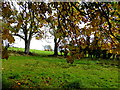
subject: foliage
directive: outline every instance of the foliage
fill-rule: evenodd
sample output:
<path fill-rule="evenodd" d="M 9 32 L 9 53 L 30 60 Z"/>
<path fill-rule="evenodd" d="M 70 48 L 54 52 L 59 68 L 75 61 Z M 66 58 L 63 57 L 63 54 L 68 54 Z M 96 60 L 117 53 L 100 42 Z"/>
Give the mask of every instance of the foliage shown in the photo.
<path fill-rule="evenodd" d="M 44 25 L 46 23 L 45 18 L 45 14 L 48 9 L 48 8 L 44 2 L 10 2 L 8 2 L 3 3 L 3 11 L 2 9 L 3 14 L 3 18 L 5 25 L 3 23 L 3 40 L 8 39 L 8 41 L 12 43 L 13 41 L 13 37 L 12 35 L 18 36 L 19 37 L 25 41 L 25 53 L 29 54 L 30 44 L 30 40 L 31 42 L 32 37 L 36 37 L 36 39 L 41 39 L 43 34 L 43 31 L 41 29 Z M 17 9 L 15 5 L 17 5 L 18 8 Z M 6 36 L 10 35 L 9 36 L 9 37 Z M 7 13 L 6 11 L 7 8 Z M 19 11 L 18 9 L 19 7 Z"/>
<path fill-rule="evenodd" d="M 72 56 L 75 57 L 79 55 L 81 55 L 81 57 L 85 57 L 88 52 L 89 55 L 92 50 L 94 51 L 107 50 L 107 53 L 115 54 L 119 55 L 120 53 L 119 47 L 120 49 L 119 38 L 120 33 L 119 30 L 119 13 L 119 3 L 112 3 L 94 2 L 85 2 L 81 3 L 75 2 L 54 2 L 56 3 L 52 3 L 53 7 L 57 10 L 57 14 L 53 15 L 53 16 L 57 16 L 58 20 L 59 19 L 57 24 L 58 24 L 60 31 L 56 32 L 60 35 L 55 34 L 63 38 L 61 42 L 63 43 L 67 43 L 65 41 L 66 37 L 67 39 L 68 44 L 64 46 L 68 48 Z M 86 24 L 84 25 L 86 26 L 82 28 L 81 29 L 79 25 L 82 23 Z M 97 51 L 96 54 L 99 54 Z"/>
<path fill-rule="evenodd" d="M 55 47 L 54 52 L 57 56 L 58 50 L 57 52 L 58 47 L 63 45 L 63 47 L 68 49 L 71 57 L 81 58 L 86 56 L 86 54 L 92 54 L 90 53 L 94 51 L 97 53 L 95 53 L 98 58 L 98 54 L 102 55 L 95 51 L 98 51 L 102 52 L 103 50 L 107 50 L 107 54 L 109 53 L 119 55 L 120 53 L 120 36 L 119 27 L 120 19 L 119 2 L 80 2 L 82 3 L 76 2 L 51 2 L 47 3 L 41 2 L 16 2 L 20 9 L 19 8 L 19 12 L 15 7 L 13 2 L 9 3 L 5 2 L 4 4 L 3 2 L 3 17 L 4 21 L 3 28 L 3 34 L 4 32 L 3 37 L 4 39 L 8 38 L 9 40 L 7 41 L 12 42 L 14 41 L 12 34 L 13 33 L 18 36 L 24 40 L 25 40 L 25 52 L 29 54 L 30 43 L 32 36 L 36 36 L 36 39 L 41 39 L 44 33 L 41 30 L 42 27 L 47 25 L 51 28 L 50 32 L 54 37 Z M 14 23 L 16 23 L 17 24 L 13 27 L 10 25 Z M 79 27 L 82 23 L 86 26 L 83 27 Z M 20 31 L 23 34 L 19 34 Z M 6 11 L 7 8 L 7 13 Z"/>
<path fill-rule="evenodd" d="M 14 41 L 14 39 L 11 32 L 12 28 L 10 25 L 11 24 L 15 22 L 13 17 L 11 17 L 13 13 L 14 14 L 15 14 L 11 8 L 9 3 L 7 2 L 3 2 L 2 5 L 2 17 L 3 15 L 2 23 L 2 27 L 3 25 L 2 30 L 2 39 L 5 40 L 7 39 L 10 43 L 13 43 Z"/>

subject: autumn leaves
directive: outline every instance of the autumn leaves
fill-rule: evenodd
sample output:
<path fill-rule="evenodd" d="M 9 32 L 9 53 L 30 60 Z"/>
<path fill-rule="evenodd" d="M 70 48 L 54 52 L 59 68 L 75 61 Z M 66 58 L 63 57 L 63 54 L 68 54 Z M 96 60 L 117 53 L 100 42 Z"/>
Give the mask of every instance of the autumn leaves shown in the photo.
<path fill-rule="evenodd" d="M 3 40 L 9 39 L 7 40 L 11 43 L 15 42 L 13 37 L 12 34 L 16 35 L 25 40 L 25 53 L 29 54 L 29 49 L 31 38 L 36 35 L 36 39 L 41 39 L 44 34 L 41 30 L 42 27 L 49 26 L 51 30 L 52 29 L 53 33 L 50 34 L 54 36 L 55 46 L 55 51 L 53 52 L 58 52 L 58 47 L 60 46 L 61 42 L 64 43 L 64 39 L 68 38 L 67 39 L 68 44 L 67 45 L 70 52 L 72 52 L 70 48 L 75 48 L 76 45 L 77 47 L 76 53 L 79 54 L 81 50 L 85 49 L 87 53 L 89 49 L 90 50 L 93 50 L 95 46 L 95 48 L 101 48 L 101 50 L 106 50 L 111 51 L 109 50 L 115 51 L 111 48 L 116 48 L 117 54 L 119 54 L 120 31 L 119 32 L 120 14 L 119 3 L 117 2 L 103 3 L 105 2 L 85 2 L 81 3 L 77 2 L 52 2 L 48 3 L 40 2 L 16 2 L 19 8 L 19 12 L 16 8 L 11 8 L 14 7 L 14 3 L 10 4 L 9 2 L 4 2 L 3 5 L 2 9 L 3 15 Z M 81 23 L 84 23 L 85 25 L 84 27 L 80 27 Z M 11 24 L 15 24 L 16 22 L 16 26 L 12 27 Z M 20 31 L 23 34 L 19 34 Z"/>

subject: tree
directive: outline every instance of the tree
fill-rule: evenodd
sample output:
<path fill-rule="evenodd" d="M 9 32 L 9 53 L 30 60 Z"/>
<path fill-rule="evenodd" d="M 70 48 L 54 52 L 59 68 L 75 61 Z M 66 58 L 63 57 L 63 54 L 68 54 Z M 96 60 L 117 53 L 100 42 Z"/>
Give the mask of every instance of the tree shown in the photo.
<path fill-rule="evenodd" d="M 1 42 L 0 45 L 1 43 L 0 47 L 1 46 L 3 47 L 1 48 L 2 50 L 1 49 L 0 51 L 2 51 L 2 55 L 2 59 L 8 59 L 9 55 L 8 54 L 8 49 L 7 51 L 8 46 L 5 46 L 5 47 L 2 45 L 3 43 L 2 44 L 3 40 L 8 40 L 9 43 L 14 43 L 14 41 L 15 41 L 13 36 L 11 32 L 12 32 L 12 29 L 11 24 L 15 22 L 14 18 L 12 18 L 12 14 L 13 15 L 17 13 L 12 10 L 9 2 L 2 2 L 2 6 L 1 10 L 2 14 L 2 22 L 1 20 L 0 24 L 2 24 L 2 28 L 1 26 L 2 30 L 2 32 L 0 29 L 0 39 L 2 39 L 0 42 Z"/>
<path fill-rule="evenodd" d="M 47 19 L 50 29 L 50 31 L 49 31 L 52 36 L 54 36 L 54 54 L 55 56 L 58 55 L 58 46 L 60 41 L 60 37 L 59 34 L 61 34 L 57 32 L 59 32 L 58 25 L 54 24 L 57 23 L 57 20 L 59 18 L 55 17 L 52 16 L 48 17 L 48 21 Z M 56 19 L 54 18 L 58 18 Z"/>
<path fill-rule="evenodd" d="M 16 2 L 17 6 L 19 7 L 19 11 L 16 9 L 13 2 L 11 2 L 13 7 L 13 9 L 17 11 L 18 12 L 14 15 L 13 16 L 15 19 L 16 25 L 15 25 L 12 27 L 14 31 L 14 34 L 12 34 L 21 38 L 25 41 L 25 51 L 23 51 L 27 54 L 29 54 L 30 46 L 30 44 L 32 37 L 36 37 L 38 39 L 42 38 L 43 32 L 39 29 L 42 28 L 44 26 L 45 20 L 45 14 L 48 9 L 46 5 L 46 3 L 42 2 Z"/>
<path fill-rule="evenodd" d="M 111 7 L 109 7 L 113 4 L 109 3 L 76 3 L 70 2 L 72 3 L 67 2 L 65 3 L 59 3 L 59 9 L 60 8 L 59 13 L 60 18 L 61 16 L 60 22 L 62 22 L 61 25 L 62 28 L 64 33 L 65 37 L 69 37 L 71 38 L 70 42 L 69 49 L 72 53 L 74 51 L 76 55 L 78 52 L 79 54 L 78 49 L 82 49 L 80 51 L 84 52 L 85 55 L 86 51 L 89 52 L 92 48 L 95 50 L 99 50 L 97 49 L 104 50 L 108 50 L 108 53 L 112 50 L 113 53 L 116 50 L 111 48 L 115 47 L 117 51 L 116 53 L 119 53 L 119 34 L 120 34 L 118 29 L 119 25 L 119 12 L 117 12 L 119 7 L 114 7 L 119 5 L 117 4 L 119 3 L 114 3 L 116 4 Z M 82 29 L 79 28 L 80 21 L 86 23 L 86 26 Z M 92 43 L 89 41 L 92 40 L 93 41 L 91 37 L 93 34 L 94 40 L 94 42 Z M 74 57 L 73 53 L 70 54 Z M 60 7 L 60 6 L 61 5 L 64 7 Z M 95 49 L 92 47 L 96 47 Z M 99 54 L 98 52 L 95 54 Z M 74 48 L 76 49 L 73 50 L 73 48 Z M 76 43 L 77 47 L 75 45 Z M 112 12 L 110 11 L 113 10 Z"/>
<path fill-rule="evenodd" d="M 80 30 L 79 25 L 76 24 L 79 24 L 80 18 L 84 19 L 85 18 L 79 15 L 79 17 L 77 16 L 78 14 L 78 10 L 77 12 L 73 6 L 72 6 L 70 2 L 68 2 L 64 3 L 66 2 L 61 2 L 57 3 L 59 2 L 55 2 L 50 4 L 53 6 L 54 10 L 56 10 L 56 13 L 49 17 L 49 22 L 51 26 L 52 29 L 53 27 L 53 34 L 55 38 L 54 39 L 55 45 L 54 54 L 58 55 L 57 54 L 57 49 L 59 41 L 60 42 L 64 42 L 65 38 L 73 39 L 69 41 L 72 41 L 73 45 L 72 48 L 76 43 L 74 42 L 77 42 L 77 37 L 78 39 L 80 32 L 79 34 Z M 67 45 L 65 46 L 63 47 L 65 47 L 69 46 Z M 51 18 L 53 19 L 50 19 Z"/>
<path fill-rule="evenodd" d="M 54 55 L 58 55 L 58 47 L 60 43 L 60 42 L 65 43 L 65 39 L 67 39 L 68 44 L 64 44 L 65 46 L 69 51 L 71 56 L 68 58 L 78 57 L 78 56 L 82 57 L 86 57 L 87 54 L 91 54 L 91 52 L 89 51 L 95 50 L 93 51 L 102 50 L 107 50 L 107 53 L 111 53 L 112 49 L 112 53 L 116 53 L 119 54 L 119 49 L 120 43 L 119 45 L 120 39 L 120 35 L 119 28 L 120 18 L 119 3 L 115 3 L 109 2 L 111 3 L 99 2 L 81 2 L 83 3 L 75 2 L 53 2 L 49 3 L 39 2 L 34 3 L 32 2 L 17 2 L 20 9 L 18 10 L 14 8 L 9 9 L 9 12 L 14 11 L 14 13 L 4 13 L 8 16 L 5 17 L 5 21 L 7 22 L 9 21 L 8 25 L 10 26 L 9 28 L 11 32 L 23 39 L 25 42 L 25 53 L 29 54 L 29 48 L 31 39 L 33 36 L 37 36 L 38 40 L 42 36 L 43 32 L 39 29 L 45 25 L 47 25 L 52 29 L 50 32 L 54 37 L 54 41 L 55 45 L 54 50 Z M 13 28 L 11 25 L 11 23 L 16 23 L 16 26 L 15 24 Z M 80 26 L 83 22 L 85 26 L 81 28 Z M 95 55 L 99 54 L 97 51 Z M 105 57 L 105 53 L 103 56 Z M 22 32 L 22 34 L 19 33 Z M 116 52 L 114 51 L 117 50 Z"/>
<path fill-rule="evenodd" d="M 14 41 L 14 36 L 13 38 L 11 31 L 12 33 L 12 29 L 11 25 L 14 21 L 15 22 L 14 18 L 11 16 L 17 13 L 13 12 L 13 11 L 10 6 L 9 2 L 3 2 L 2 5 L 2 39 L 5 40 L 6 40 L 7 38 L 8 42 L 13 43 Z"/>
<path fill-rule="evenodd" d="M 90 23 L 88 24 L 91 24 L 93 28 L 93 30 L 96 30 L 93 32 L 97 31 L 96 34 L 100 39 L 98 43 L 99 43 L 99 45 L 102 40 L 102 44 L 101 49 L 105 49 L 103 50 L 107 49 L 108 51 L 108 53 L 116 53 L 118 54 L 120 53 L 119 50 L 120 35 L 119 28 L 120 18 L 119 3 L 117 2 L 113 2 L 109 3 L 111 2 L 107 3 L 109 2 L 104 3 L 102 2 L 97 2 L 99 3 L 93 2 L 95 3 L 85 3 L 84 2 L 83 7 L 85 7 L 86 11 L 85 10 L 86 14 L 86 16 L 87 14 L 89 19 L 90 17 Z M 112 48 L 116 48 L 116 50 L 114 49 Z M 103 44 L 104 43 L 106 44 Z M 111 51 L 112 49 L 112 52 Z"/>
<path fill-rule="evenodd" d="M 54 54 L 55 56 L 58 55 L 58 49 L 60 42 L 61 41 L 63 37 L 63 32 L 65 32 L 61 29 L 63 29 L 61 24 L 62 22 L 61 23 L 62 19 L 60 15 L 62 5 L 60 4 L 62 3 L 55 2 L 51 2 L 53 3 L 49 3 L 49 8 L 53 9 L 52 10 L 52 15 L 49 15 L 48 19 L 47 20 L 48 23 L 50 27 L 50 29 L 53 29 L 51 30 L 50 31 L 51 35 L 55 36 L 54 37 Z"/>

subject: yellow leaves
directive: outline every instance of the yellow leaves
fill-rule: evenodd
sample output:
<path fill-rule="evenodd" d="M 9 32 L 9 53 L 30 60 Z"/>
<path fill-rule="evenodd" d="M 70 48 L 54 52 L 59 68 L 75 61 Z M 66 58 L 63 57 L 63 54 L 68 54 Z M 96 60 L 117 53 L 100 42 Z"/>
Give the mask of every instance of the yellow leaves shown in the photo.
<path fill-rule="evenodd" d="M 55 20 L 54 25 L 57 26 L 58 24 L 57 20 L 56 22 Z"/>
<path fill-rule="evenodd" d="M 44 20 L 44 18 L 41 14 L 39 18 L 38 16 L 38 18 L 40 22 Z"/>
<path fill-rule="evenodd" d="M 30 14 L 28 13 L 27 12 L 25 20 L 28 20 L 30 18 Z"/>
<path fill-rule="evenodd" d="M 87 45 L 81 45 L 82 48 L 85 49 Z"/>
<path fill-rule="evenodd" d="M 17 19 L 19 23 L 23 23 L 23 20 L 21 16 L 19 15 Z"/>
<path fill-rule="evenodd" d="M 4 7 L 3 9 L 2 7 L 2 12 L 4 12 L 4 13 L 9 11 L 10 10 L 9 7 Z"/>
<path fill-rule="evenodd" d="M 13 43 L 15 41 L 14 38 L 10 32 L 12 30 L 8 23 L 4 24 L 6 23 L 3 23 L 3 30 L 2 39 L 4 40 L 8 40 L 8 42 Z"/>
<path fill-rule="evenodd" d="M 60 32 L 58 33 L 56 33 L 55 36 L 56 38 L 60 38 L 63 34 Z"/>
<path fill-rule="evenodd" d="M 18 25 L 17 25 L 16 29 L 20 29 L 22 23 L 18 23 Z"/>
<path fill-rule="evenodd" d="M 90 36 L 91 34 L 91 30 L 88 29 L 86 33 L 87 36 Z"/>
<path fill-rule="evenodd" d="M 75 25 L 79 23 L 79 21 L 75 20 L 74 23 Z"/>
<path fill-rule="evenodd" d="M 18 83 L 18 85 L 21 85 L 21 83 Z"/>
<path fill-rule="evenodd" d="M 93 19 L 91 23 L 91 24 L 94 28 L 96 25 L 96 19 Z"/>
<path fill-rule="evenodd" d="M 23 5 L 23 2 L 17 2 L 18 5 Z"/>
<path fill-rule="evenodd" d="M 100 14 L 100 12 L 96 12 L 96 16 L 97 20 L 99 20 Z"/>
<path fill-rule="evenodd" d="M 6 35 L 2 35 L 2 39 L 5 40 L 7 39 L 7 36 Z"/>
<path fill-rule="evenodd" d="M 42 39 L 43 37 L 43 35 L 39 33 L 38 33 L 35 38 L 38 40 Z"/>
<path fill-rule="evenodd" d="M 120 20 L 119 15 L 115 14 L 114 13 L 113 18 L 116 20 Z"/>
<path fill-rule="evenodd" d="M 3 35 L 8 35 L 9 33 L 9 29 L 5 27 L 3 29 Z"/>
<path fill-rule="evenodd" d="M 77 16 L 77 20 L 80 20 L 78 21 L 82 20 L 82 18 L 79 14 L 79 16 Z"/>
<path fill-rule="evenodd" d="M 40 24 L 39 27 L 42 28 L 43 26 L 43 24 Z"/>
<path fill-rule="evenodd" d="M 120 20 L 119 16 L 116 20 Z"/>
<path fill-rule="evenodd" d="M 107 49 L 107 45 L 106 44 L 102 44 L 101 48 L 102 50 L 106 50 Z"/>
<path fill-rule="evenodd" d="M 109 25 L 106 23 L 104 23 L 104 27 L 107 27 Z"/>
<path fill-rule="evenodd" d="M 95 36 L 99 37 L 100 36 L 100 32 L 96 32 L 95 35 Z M 98 39 L 97 37 L 96 40 Z"/>
<path fill-rule="evenodd" d="M 8 42 L 10 43 L 14 43 L 15 39 L 14 38 L 10 33 L 8 37 Z"/>
<path fill-rule="evenodd" d="M 74 29 L 76 30 L 76 34 L 79 35 L 80 33 L 78 29 Z"/>
<path fill-rule="evenodd" d="M 112 16 L 118 18 L 119 16 L 115 14 L 115 15 Z"/>
<path fill-rule="evenodd" d="M 15 39 L 14 38 L 11 34 L 6 34 L 2 35 L 2 37 L 3 40 L 8 40 L 9 43 L 14 43 Z"/>
<path fill-rule="evenodd" d="M 39 38 L 41 37 L 36 37 L 37 40 L 41 39 Z"/>
<path fill-rule="evenodd" d="M 108 53 L 113 53 L 113 51 L 112 50 L 108 50 Z"/>
<path fill-rule="evenodd" d="M 111 13 L 115 12 L 115 10 L 110 10 Z"/>
<path fill-rule="evenodd" d="M 91 31 L 95 32 L 97 29 L 98 31 L 98 27 L 96 26 L 94 27 L 93 27 Z"/>
<path fill-rule="evenodd" d="M 47 21 L 50 22 L 54 19 L 53 18 L 51 15 L 50 17 L 48 17 Z"/>
<path fill-rule="evenodd" d="M 14 23 L 16 21 L 14 20 L 10 20 L 9 23 Z"/>
<path fill-rule="evenodd" d="M 48 23 L 45 19 L 43 22 L 44 24 L 48 24 Z"/>
<path fill-rule="evenodd" d="M 112 5 L 110 4 L 108 4 L 108 8 L 112 7 Z"/>
<path fill-rule="evenodd" d="M 111 38 L 115 38 L 111 35 L 110 36 Z"/>
<path fill-rule="evenodd" d="M 11 37 L 11 39 L 8 39 L 9 43 L 14 43 L 15 41 L 14 37 Z"/>
<path fill-rule="evenodd" d="M 5 17 L 5 15 L 10 15 L 11 14 L 10 11 L 11 11 L 9 7 L 6 7 L 2 8 L 2 13 Z"/>
<path fill-rule="evenodd" d="M 74 19 L 74 18 L 75 17 L 71 16 L 69 17 L 72 22 Z"/>
<path fill-rule="evenodd" d="M 119 10 L 120 9 L 120 5 L 116 3 L 114 3 L 113 6 L 113 8 L 115 8 Z"/>
<path fill-rule="evenodd" d="M 36 7 L 33 3 L 31 7 L 34 11 L 36 8 Z"/>

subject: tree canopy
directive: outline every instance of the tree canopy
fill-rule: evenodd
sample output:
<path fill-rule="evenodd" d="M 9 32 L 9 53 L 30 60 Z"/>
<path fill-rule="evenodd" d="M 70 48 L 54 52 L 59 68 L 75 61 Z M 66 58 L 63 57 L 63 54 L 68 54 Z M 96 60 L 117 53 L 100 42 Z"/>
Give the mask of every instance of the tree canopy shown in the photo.
<path fill-rule="evenodd" d="M 14 38 L 13 35 L 19 36 L 21 38 L 25 41 L 25 53 L 29 54 L 30 42 L 33 36 L 36 36 L 37 39 L 40 39 L 44 33 L 40 29 L 46 25 L 47 25 L 53 30 L 49 32 L 54 36 L 54 38 L 55 46 L 54 51 L 57 56 L 57 50 L 60 45 L 61 47 L 61 43 L 64 43 L 63 47 L 68 49 L 70 53 L 73 57 L 77 56 L 84 57 L 84 54 L 89 53 L 89 55 L 91 50 L 106 50 L 108 51 L 106 52 L 119 54 L 120 48 L 120 3 L 118 2 L 47 2 L 49 3 L 43 2 L 16 2 L 16 4 L 19 8 L 19 10 L 16 8 L 15 3 L 11 2 L 3 2 L 2 5 L 2 9 L 3 15 L 2 13 L 3 21 L 3 40 L 8 39 L 9 42 L 12 43 L 14 42 Z M 84 27 L 80 27 L 81 23 L 82 24 L 86 25 Z M 11 25 L 14 24 L 14 26 Z"/>

